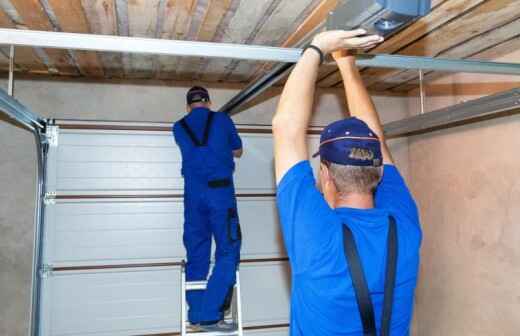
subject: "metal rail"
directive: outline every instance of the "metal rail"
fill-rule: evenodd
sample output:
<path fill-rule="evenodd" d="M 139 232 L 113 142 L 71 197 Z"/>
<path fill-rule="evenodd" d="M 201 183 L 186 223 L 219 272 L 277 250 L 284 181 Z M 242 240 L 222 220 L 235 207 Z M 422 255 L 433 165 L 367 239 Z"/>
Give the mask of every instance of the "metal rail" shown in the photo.
<path fill-rule="evenodd" d="M 407 136 L 447 127 L 461 123 L 485 117 L 490 117 L 497 116 L 512 111 L 520 110 L 520 88 L 516 88 L 511 90 L 473 100 L 456 105 L 390 123 L 384 125 L 384 130 L 387 137 L 396 137 Z"/>
<path fill-rule="evenodd" d="M 30 302 L 30 336 L 38 336 L 40 319 L 40 305 L 41 279 L 39 274 L 42 264 L 42 251 L 44 216 L 44 212 L 45 176 L 48 146 L 45 135 L 45 131 L 47 122 L 43 118 L 38 116 L 29 110 L 15 99 L 7 94 L 5 91 L 0 89 L 0 113 L 3 113 L 28 129 L 33 133 L 35 141 L 37 162 L 37 179 L 35 213 L 33 260 Z"/>

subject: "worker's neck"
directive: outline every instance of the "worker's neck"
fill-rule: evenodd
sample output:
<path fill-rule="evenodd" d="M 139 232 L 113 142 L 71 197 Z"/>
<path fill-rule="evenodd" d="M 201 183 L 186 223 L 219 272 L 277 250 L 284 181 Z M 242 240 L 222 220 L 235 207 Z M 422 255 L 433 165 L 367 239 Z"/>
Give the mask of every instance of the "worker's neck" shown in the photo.
<path fill-rule="evenodd" d="M 344 207 L 360 209 L 369 209 L 374 208 L 374 199 L 373 194 L 350 193 L 348 194 L 338 194 L 335 200 L 335 208 L 339 208 Z"/>

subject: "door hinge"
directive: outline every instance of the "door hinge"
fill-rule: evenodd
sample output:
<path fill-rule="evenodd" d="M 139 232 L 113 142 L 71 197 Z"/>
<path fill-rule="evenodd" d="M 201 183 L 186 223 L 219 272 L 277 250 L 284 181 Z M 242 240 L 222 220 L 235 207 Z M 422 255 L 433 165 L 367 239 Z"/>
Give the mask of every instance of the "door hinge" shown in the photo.
<path fill-rule="evenodd" d="M 47 126 L 45 134 L 45 137 L 49 146 L 53 147 L 57 147 L 58 145 L 59 131 L 59 127 L 57 126 Z"/>
<path fill-rule="evenodd" d="M 43 264 L 40 269 L 39 272 L 40 278 L 47 278 L 52 275 L 53 269 L 52 265 L 47 264 Z"/>
<path fill-rule="evenodd" d="M 43 201 L 45 205 L 54 205 L 56 202 L 56 192 L 46 192 L 44 196 Z"/>

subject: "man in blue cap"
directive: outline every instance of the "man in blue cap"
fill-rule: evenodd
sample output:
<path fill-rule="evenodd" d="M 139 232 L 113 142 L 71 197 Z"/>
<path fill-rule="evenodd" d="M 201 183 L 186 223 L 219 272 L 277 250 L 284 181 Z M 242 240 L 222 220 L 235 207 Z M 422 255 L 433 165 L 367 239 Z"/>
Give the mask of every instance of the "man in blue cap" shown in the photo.
<path fill-rule="evenodd" d="M 409 335 L 418 269 L 421 238 L 417 207 L 403 179 L 394 164 L 386 143 L 380 120 L 355 64 L 355 58 L 346 50 L 369 48 L 382 41 L 380 36 L 366 36 L 365 30 L 325 32 L 316 36 L 311 46 L 306 48 L 286 83 L 273 123 L 276 174 L 278 186 L 277 199 L 284 239 L 292 270 L 291 321 L 291 336 L 306 335 Z M 328 53 L 333 53 L 343 79 L 351 117 L 331 124 L 323 130 L 318 154 L 321 160 L 318 187 L 308 160 L 307 131 L 312 112 L 313 100 L 319 65 Z"/>
<path fill-rule="evenodd" d="M 208 91 L 204 87 L 195 86 L 187 92 L 187 105 L 188 115 L 174 124 L 173 129 L 175 140 L 180 148 L 182 156 L 182 174 L 184 178 L 184 215 L 185 219 L 183 240 L 187 253 L 186 276 L 187 281 L 205 281 L 209 273 L 212 237 L 216 241 L 215 263 L 205 291 L 188 291 L 187 296 L 189 308 L 188 318 L 191 324 L 205 331 L 228 331 L 237 327 L 223 322 L 223 314 L 230 304 L 233 289 L 236 279 L 236 271 L 240 258 L 241 236 L 233 181 L 234 165 L 234 157 L 242 156 L 242 142 L 232 120 L 227 114 L 210 111 L 211 102 Z"/>

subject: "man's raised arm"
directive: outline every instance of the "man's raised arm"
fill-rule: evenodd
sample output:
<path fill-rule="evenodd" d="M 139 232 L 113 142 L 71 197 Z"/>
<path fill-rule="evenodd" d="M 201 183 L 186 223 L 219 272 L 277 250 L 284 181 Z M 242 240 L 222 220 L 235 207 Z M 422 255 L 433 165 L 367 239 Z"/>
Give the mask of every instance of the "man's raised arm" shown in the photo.
<path fill-rule="evenodd" d="M 320 53 L 313 49 L 307 49 L 293 70 L 286 83 L 276 112 L 272 120 L 274 144 L 275 167 L 277 183 L 279 182 L 288 170 L 297 163 L 308 158 L 306 133 L 312 113 L 316 81 L 320 62 Z M 319 34 L 314 38 L 312 45 L 320 50 L 325 55 L 337 50 L 344 49 L 363 48 L 371 46 L 382 41 L 380 37 L 375 35 L 359 37 L 367 32 L 360 29 L 352 31 L 332 31 Z"/>
<path fill-rule="evenodd" d="M 381 148 L 383 156 L 383 162 L 386 164 L 393 164 L 393 160 L 387 145 L 382 125 L 378 114 L 371 98 L 362 80 L 362 78 L 355 63 L 355 57 L 347 51 L 341 50 L 335 52 L 333 55 L 338 65 L 343 80 L 349 111 L 351 116 L 356 117 L 364 121 L 378 136 L 381 142 Z"/>

